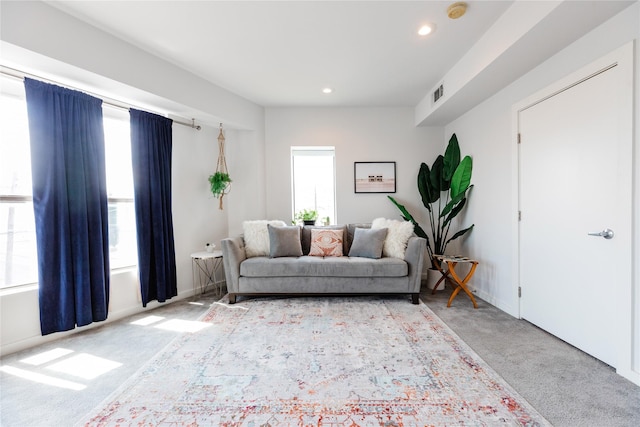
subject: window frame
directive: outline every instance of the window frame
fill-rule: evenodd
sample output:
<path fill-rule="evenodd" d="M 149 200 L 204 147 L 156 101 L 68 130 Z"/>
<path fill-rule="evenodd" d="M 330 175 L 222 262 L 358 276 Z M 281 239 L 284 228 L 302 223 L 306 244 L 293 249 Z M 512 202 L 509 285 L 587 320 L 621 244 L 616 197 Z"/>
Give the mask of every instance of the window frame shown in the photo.
<path fill-rule="evenodd" d="M 291 146 L 290 152 L 291 172 L 291 198 L 292 218 L 295 219 L 296 209 L 301 210 L 309 207 L 302 207 L 296 208 L 296 196 L 295 163 L 295 157 L 317 156 L 326 157 L 331 157 L 332 161 L 332 198 L 333 212 L 329 214 L 330 222 L 337 223 L 337 181 L 336 176 L 337 172 L 336 163 L 336 151 L 335 146 Z"/>

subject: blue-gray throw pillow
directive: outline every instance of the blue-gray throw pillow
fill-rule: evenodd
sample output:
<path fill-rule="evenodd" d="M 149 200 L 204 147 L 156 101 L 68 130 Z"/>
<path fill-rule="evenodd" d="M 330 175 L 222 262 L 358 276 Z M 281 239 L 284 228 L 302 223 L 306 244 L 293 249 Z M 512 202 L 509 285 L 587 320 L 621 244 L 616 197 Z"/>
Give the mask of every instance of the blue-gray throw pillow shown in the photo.
<path fill-rule="evenodd" d="M 349 257 L 363 257 L 375 259 L 378 259 L 382 257 L 382 251 L 387 233 L 387 228 L 370 229 L 360 228 L 356 228 L 354 232 L 354 236 L 349 253 Z"/>
<path fill-rule="evenodd" d="M 269 241 L 270 247 L 270 252 L 269 256 L 272 258 L 281 257 L 297 257 L 302 256 L 302 252 L 300 231 L 300 227 L 296 226 L 285 226 L 279 227 L 268 224 Z"/>

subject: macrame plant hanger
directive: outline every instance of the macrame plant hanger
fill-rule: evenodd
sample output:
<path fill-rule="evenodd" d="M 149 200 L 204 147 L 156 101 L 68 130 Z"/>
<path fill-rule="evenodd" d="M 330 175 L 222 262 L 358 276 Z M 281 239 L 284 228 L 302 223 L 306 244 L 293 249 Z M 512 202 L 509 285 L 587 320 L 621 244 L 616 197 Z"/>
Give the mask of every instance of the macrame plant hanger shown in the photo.
<path fill-rule="evenodd" d="M 218 139 L 219 152 L 215 175 L 210 176 L 211 189 L 214 196 L 219 198 L 219 209 L 223 210 L 223 196 L 229 193 L 230 189 L 231 180 L 229 176 L 226 161 L 224 148 L 225 142 L 225 136 L 224 138 L 222 123 L 220 123 L 220 129 Z"/>

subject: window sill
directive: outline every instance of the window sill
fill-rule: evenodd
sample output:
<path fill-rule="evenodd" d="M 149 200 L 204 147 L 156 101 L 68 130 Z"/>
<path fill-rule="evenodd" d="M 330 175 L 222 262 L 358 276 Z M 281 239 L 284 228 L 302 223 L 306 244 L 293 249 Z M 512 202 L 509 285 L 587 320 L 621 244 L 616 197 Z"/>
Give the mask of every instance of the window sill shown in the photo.
<path fill-rule="evenodd" d="M 38 289 L 38 283 L 28 283 L 30 284 L 17 285 L 0 289 L 0 296 L 10 295 L 24 292 L 28 292 L 33 291 Z M 130 265 L 111 269 L 111 275 L 117 274 L 121 274 L 131 272 L 137 270 L 137 265 Z"/>
<path fill-rule="evenodd" d="M 38 287 L 38 283 L 32 283 L 30 284 L 18 285 L 1 289 L 0 290 L 0 297 L 14 294 L 26 292 L 37 291 Z"/>
<path fill-rule="evenodd" d="M 138 268 L 137 264 L 135 265 L 123 266 L 119 267 L 115 267 L 111 269 L 111 275 L 115 274 L 128 272 L 137 270 Z"/>

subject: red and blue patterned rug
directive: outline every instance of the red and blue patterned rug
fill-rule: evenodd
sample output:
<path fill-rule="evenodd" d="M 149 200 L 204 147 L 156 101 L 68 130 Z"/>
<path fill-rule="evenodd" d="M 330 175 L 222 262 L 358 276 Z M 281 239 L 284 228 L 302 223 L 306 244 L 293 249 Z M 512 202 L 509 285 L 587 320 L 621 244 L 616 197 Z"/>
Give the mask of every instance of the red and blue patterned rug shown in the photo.
<path fill-rule="evenodd" d="M 91 426 L 139 425 L 150 426 L 429 426 L 546 426 L 551 425 L 499 376 L 424 304 L 413 305 L 405 298 L 349 297 L 333 298 L 261 298 L 228 305 L 225 298 L 211 307 L 200 320 L 202 328 L 197 332 L 185 333 L 172 342 L 82 422 Z"/>

